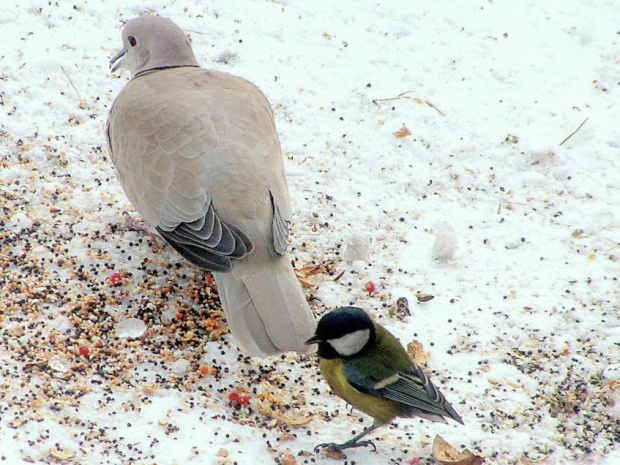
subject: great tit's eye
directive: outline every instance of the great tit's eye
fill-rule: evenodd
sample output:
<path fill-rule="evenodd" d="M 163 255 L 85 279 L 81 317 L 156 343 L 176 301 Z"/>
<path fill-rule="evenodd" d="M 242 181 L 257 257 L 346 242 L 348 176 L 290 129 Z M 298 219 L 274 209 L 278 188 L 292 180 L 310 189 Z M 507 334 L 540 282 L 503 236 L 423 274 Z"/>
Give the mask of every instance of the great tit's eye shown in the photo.
<path fill-rule="evenodd" d="M 135 37 L 133 36 L 129 36 L 128 39 L 128 41 L 131 47 L 136 47 L 137 43 L 137 41 Z"/>

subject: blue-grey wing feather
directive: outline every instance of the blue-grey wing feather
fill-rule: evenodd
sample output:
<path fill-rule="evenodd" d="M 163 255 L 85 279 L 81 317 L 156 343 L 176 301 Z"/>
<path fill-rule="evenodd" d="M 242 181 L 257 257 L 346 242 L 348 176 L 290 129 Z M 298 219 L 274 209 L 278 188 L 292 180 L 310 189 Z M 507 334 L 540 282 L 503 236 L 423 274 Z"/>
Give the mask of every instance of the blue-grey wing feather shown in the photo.
<path fill-rule="evenodd" d="M 417 365 L 413 369 L 406 372 L 395 372 L 387 378 L 379 379 L 362 372 L 358 367 L 345 363 L 344 374 L 353 387 L 366 394 L 395 401 L 409 407 L 402 412 L 402 416 L 418 416 L 435 421 L 445 422 L 444 415 L 462 423 L 462 419 Z"/>
<path fill-rule="evenodd" d="M 287 221 L 283 217 L 274 199 L 273 194 L 271 194 L 271 198 L 273 209 L 272 231 L 273 237 L 273 243 L 275 251 L 280 255 L 284 255 L 287 251 L 288 243 L 289 227 Z"/>
<path fill-rule="evenodd" d="M 181 223 L 173 229 L 168 231 L 158 227 L 158 231 L 180 254 L 200 268 L 212 271 L 229 271 L 232 267 L 232 259 L 239 259 L 244 257 L 253 250 L 253 245 L 250 239 L 238 228 L 233 225 L 220 220 L 211 204 L 203 217 L 190 223 Z"/>

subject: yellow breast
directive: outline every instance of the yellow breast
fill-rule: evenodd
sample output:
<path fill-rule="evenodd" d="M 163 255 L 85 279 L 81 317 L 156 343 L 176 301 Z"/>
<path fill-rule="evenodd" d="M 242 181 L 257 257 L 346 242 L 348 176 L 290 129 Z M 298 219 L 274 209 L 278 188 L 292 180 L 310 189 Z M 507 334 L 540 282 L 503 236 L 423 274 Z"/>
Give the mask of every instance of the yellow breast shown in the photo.
<path fill-rule="evenodd" d="M 342 359 L 321 359 L 319 366 L 322 374 L 333 392 L 355 408 L 374 418 L 376 422 L 381 424 L 390 422 L 393 418 L 397 416 L 402 409 L 402 405 L 396 402 L 366 394 L 359 391 L 348 383 L 343 371 L 343 363 Z"/>

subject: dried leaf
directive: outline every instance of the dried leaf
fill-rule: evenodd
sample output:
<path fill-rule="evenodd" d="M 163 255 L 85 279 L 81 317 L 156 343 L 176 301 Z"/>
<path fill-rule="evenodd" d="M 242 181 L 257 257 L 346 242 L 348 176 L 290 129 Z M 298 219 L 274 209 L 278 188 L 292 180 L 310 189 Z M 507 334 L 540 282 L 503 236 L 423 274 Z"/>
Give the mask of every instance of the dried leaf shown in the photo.
<path fill-rule="evenodd" d="M 581 239 L 582 238 L 584 237 L 585 233 L 586 232 L 582 229 L 578 229 L 580 228 L 576 229 L 575 229 L 571 235 L 572 237 Z"/>
<path fill-rule="evenodd" d="M 295 274 L 299 277 L 307 278 L 316 275 L 321 274 L 326 272 L 326 268 L 322 265 L 310 265 L 312 266 L 307 266 L 299 269 L 295 269 Z"/>
<path fill-rule="evenodd" d="M 433 457 L 439 462 L 444 465 L 480 465 L 485 461 L 484 457 L 474 455 L 473 453 L 466 449 L 461 452 L 458 451 L 440 436 L 438 435 L 434 438 L 433 449 Z"/>
<path fill-rule="evenodd" d="M 212 366 L 206 365 L 200 365 L 199 369 L 199 373 L 203 376 L 210 377 L 216 376 L 218 373 L 218 369 Z"/>
<path fill-rule="evenodd" d="M 416 340 L 414 340 L 407 345 L 407 352 L 412 360 L 417 364 L 421 366 L 426 366 L 430 355 L 424 351 L 422 343 Z"/>
<path fill-rule="evenodd" d="M 336 460 L 341 460 L 346 459 L 346 455 L 345 454 L 342 450 L 333 448 L 325 447 L 323 451 L 327 457 Z"/>
<path fill-rule="evenodd" d="M 56 459 L 62 461 L 66 461 L 71 459 L 75 457 L 76 453 L 70 452 L 61 451 L 57 449 L 53 449 L 50 451 L 50 455 L 54 457 Z"/>
<path fill-rule="evenodd" d="M 291 453 L 287 451 L 280 458 L 280 463 L 283 465 L 297 465 L 298 463 L 296 459 Z"/>
<path fill-rule="evenodd" d="M 313 265 L 304 267 L 299 269 L 295 269 L 295 273 L 299 281 L 304 287 L 309 288 L 314 288 L 318 287 L 318 284 L 314 278 L 312 277 L 321 274 L 326 273 L 327 271 L 326 267 L 321 264 L 317 265 Z"/>
<path fill-rule="evenodd" d="M 393 133 L 394 136 L 399 139 L 412 135 L 409 129 L 405 126 L 402 126 L 400 129 Z"/>
<path fill-rule="evenodd" d="M 314 288 L 318 287 L 318 285 L 314 279 L 310 278 L 298 277 L 298 281 L 302 284 L 303 287 L 308 288 Z"/>

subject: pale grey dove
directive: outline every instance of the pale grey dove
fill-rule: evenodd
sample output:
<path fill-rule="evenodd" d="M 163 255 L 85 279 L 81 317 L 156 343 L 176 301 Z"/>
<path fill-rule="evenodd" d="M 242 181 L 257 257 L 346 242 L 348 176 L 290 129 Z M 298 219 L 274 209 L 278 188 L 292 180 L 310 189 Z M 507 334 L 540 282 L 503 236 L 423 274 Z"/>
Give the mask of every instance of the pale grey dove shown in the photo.
<path fill-rule="evenodd" d="M 132 78 L 118 96 L 111 109 L 106 130 L 110 154 L 125 193 L 138 212 L 184 257 L 202 269 L 212 271 L 233 336 L 246 355 L 268 355 L 290 350 L 309 352 L 304 342 L 314 333 L 316 324 L 286 252 L 291 209 L 281 150 L 270 104 L 260 90 L 247 80 L 224 73 L 200 68 L 185 32 L 170 20 L 155 16 L 141 16 L 126 23 L 122 32 L 123 50 L 111 60 L 115 71 L 121 64 L 129 68 Z"/>

